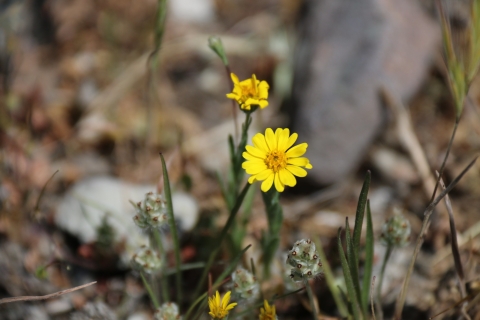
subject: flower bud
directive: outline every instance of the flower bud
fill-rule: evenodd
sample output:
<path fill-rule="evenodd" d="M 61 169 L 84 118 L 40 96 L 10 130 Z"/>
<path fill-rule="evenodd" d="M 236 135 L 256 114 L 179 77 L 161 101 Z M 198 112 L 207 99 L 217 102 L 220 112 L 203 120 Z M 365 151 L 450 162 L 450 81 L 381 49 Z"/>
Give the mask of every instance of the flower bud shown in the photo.
<path fill-rule="evenodd" d="M 296 242 L 292 249 L 288 252 L 287 263 L 294 268 L 292 268 L 290 277 L 295 281 L 301 281 L 305 279 L 310 279 L 316 277 L 322 273 L 322 264 L 318 256 L 315 245 L 311 240 L 302 239 L 302 240 Z"/>
<path fill-rule="evenodd" d="M 245 299 L 255 298 L 258 294 L 259 290 L 259 285 L 257 280 L 253 274 L 241 267 L 237 269 L 237 270 L 233 272 L 231 276 L 233 284 L 233 292 L 237 297 Z"/>
<path fill-rule="evenodd" d="M 136 254 L 132 258 L 132 265 L 134 269 L 143 271 L 150 274 L 161 268 L 161 259 L 158 253 L 146 246 L 142 246 Z"/>
<path fill-rule="evenodd" d="M 171 302 L 167 302 L 167 303 L 162 304 L 162 306 L 155 311 L 154 318 L 156 320 L 179 320 L 183 318 L 179 315 L 179 310 L 177 305 L 176 304 Z"/>
<path fill-rule="evenodd" d="M 382 228 L 381 241 L 383 245 L 390 246 L 394 246 L 401 247 L 405 246 L 408 242 L 410 237 L 411 229 L 409 221 L 401 214 L 397 212 L 396 214 L 386 221 Z"/>
<path fill-rule="evenodd" d="M 134 204 L 137 213 L 133 218 L 136 225 L 143 229 L 148 227 L 155 228 L 159 228 L 167 224 L 168 221 L 167 210 L 165 202 L 160 194 L 150 192 L 145 195 L 144 201 Z"/>

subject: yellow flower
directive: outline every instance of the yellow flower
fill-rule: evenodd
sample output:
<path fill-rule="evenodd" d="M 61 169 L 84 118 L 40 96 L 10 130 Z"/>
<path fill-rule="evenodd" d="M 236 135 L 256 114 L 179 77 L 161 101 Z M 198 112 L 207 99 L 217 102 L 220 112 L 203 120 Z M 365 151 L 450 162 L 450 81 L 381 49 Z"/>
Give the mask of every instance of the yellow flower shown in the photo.
<path fill-rule="evenodd" d="M 229 304 L 231 293 L 231 291 L 228 291 L 223 298 L 224 299 L 220 299 L 220 295 L 218 291 L 216 291 L 216 295 L 209 297 L 208 302 L 210 310 L 209 314 L 211 315 L 213 319 L 223 319 L 228 315 L 228 311 L 234 308 L 237 304 L 238 303 L 231 303 Z"/>
<path fill-rule="evenodd" d="M 297 132 L 290 135 L 289 129 L 285 129 L 277 128 L 275 134 L 271 128 L 266 128 L 265 135 L 258 133 L 252 138 L 254 146 L 246 145 L 246 151 L 242 155 L 247 160 L 241 164 L 248 174 L 253 175 L 247 180 L 251 183 L 264 180 L 261 186 L 262 191 L 267 192 L 275 183 L 275 187 L 278 192 L 283 192 L 285 185 L 292 187 L 296 185 L 296 180 L 295 176 L 304 177 L 308 174 L 302 167 L 310 170 L 312 166 L 307 158 L 301 156 L 307 151 L 308 143 L 302 143 L 292 148 L 298 136 Z"/>
<path fill-rule="evenodd" d="M 258 106 L 263 109 L 268 105 L 268 100 L 267 102 L 269 85 L 266 81 L 261 81 L 257 80 L 255 75 L 252 75 L 252 78 L 244 80 L 240 82 L 237 76 L 233 73 L 231 73 L 231 78 L 234 84 L 234 88 L 232 93 L 228 93 L 226 96 L 231 99 L 236 100 L 240 106 L 241 110 L 251 110 L 251 106 Z"/>
<path fill-rule="evenodd" d="M 273 320 L 277 319 L 275 305 L 270 306 L 267 300 L 264 300 L 264 308 L 261 308 L 260 311 L 259 320 Z"/>

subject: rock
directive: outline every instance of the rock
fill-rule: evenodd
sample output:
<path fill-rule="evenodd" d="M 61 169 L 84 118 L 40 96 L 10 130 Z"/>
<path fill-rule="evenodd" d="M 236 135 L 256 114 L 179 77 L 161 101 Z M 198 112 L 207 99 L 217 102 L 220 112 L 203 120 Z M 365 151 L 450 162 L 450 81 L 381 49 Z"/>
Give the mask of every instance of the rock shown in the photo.
<path fill-rule="evenodd" d="M 309 143 L 308 157 L 313 165 L 310 175 L 320 184 L 329 184 L 340 180 L 355 169 L 381 125 L 382 117 L 378 92 L 381 87 L 385 87 L 394 94 L 404 100 L 410 98 L 419 87 L 429 67 L 429 63 L 438 48 L 440 28 L 430 20 L 412 0 L 399 1 L 393 0 L 371 0 L 345 1 L 325 0 L 323 1 L 309 1 L 306 15 L 302 21 L 299 43 L 296 54 L 293 96 L 296 106 L 292 115 L 294 131 L 298 132 L 301 140 Z"/>
<path fill-rule="evenodd" d="M 76 236 L 84 243 L 94 242 L 97 238 L 96 229 L 108 213 L 107 221 L 114 228 L 118 242 L 123 239 L 127 241 L 127 251 L 134 250 L 139 246 L 148 243 L 148 236 L 136 225 L 132 219 L 135 215 L 135 211 L 129 200 L 136 202 L 143 200 L 146 193 L 157 190 L 154 185 L 137 185 L 125 182 L 116 178 L 105 176 L 96 176 L 77 182 L 67 193 L 58 205 L 54 222 L 61 228 Z M 180 192 L 173 192 L 172 198 L 177 223 L 182 231 L 187 231 L 193 229 L 198 217 L 198 204 L 190 195 Z"/>

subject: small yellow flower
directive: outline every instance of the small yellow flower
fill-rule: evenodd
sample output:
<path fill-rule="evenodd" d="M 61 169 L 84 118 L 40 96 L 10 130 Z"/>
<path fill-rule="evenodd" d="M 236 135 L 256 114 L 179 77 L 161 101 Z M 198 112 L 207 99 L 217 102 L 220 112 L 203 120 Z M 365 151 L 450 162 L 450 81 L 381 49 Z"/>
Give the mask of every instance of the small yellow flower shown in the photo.
<path fill-rule="evenodd" d="M 228 315 L 228 311 L 234 308 L 237 304 L 238 303 L 231 303 L 229 304 L 231 293 L 231 291 L 229 291 L 224 295 L 223 299 L 220 299 L 220 295 L 218 291 L 216 291 L 216 294 L 208 299 L 209 308 L 210 310 L 209 314 L 211 315 L 213 319 L 223 319 Z"/>
<path fill-rule="evenodd" d="M 264 300 L 264 308 L 261 308 L 260 311 L 259 320 L 273 320 L 277 319 L 275 305 L 272 305 L 270 306 L 267 300 Z"/>
<path fill-rule="evenodd" d="M 244 80 L 240 82 L 237 76 L 233 73 L 231 73 L 231 78 L 234 84 L 233 92 L 226 95 L 228 99 L 229 98 L 237 101 L 241 109 L 249 111 L 252 106 L 258 106 L 263 109 L 268 105 L 268 100 L 267 102 L 269 85 L 266 81 L 261 81 L 257 80 L 255 75 L 252 75 L 252 78 Z"/>
<path fill-rule="evenodd" d="M 267 192 L 275 183 L 275 187 L 278 192 L 283 192 L 285 185 L 292 187 L 296 185 L 296 180 L 295 176 L 304 177 L 308 174 L 302 167 L 310 170 L 312 166 L 306 157 L 300 157 L 307 151 L 308 143 L 302 143 L 296 146 L 292 147 L 298 136 L 297 132 L 290 135 L 289 128 L 285 129 L 277 128 L 275 134 L 271 128 L 266 128 L 265 135 L 258 133 L 252 138 L 254 146 L 246 145 L 246 151 L 242 155 L 247 160 L 241 164 L 248 174 L 253 175 L 247 180 L 251 183 L 264 180 L 261 186 L 262 191 Z"/>

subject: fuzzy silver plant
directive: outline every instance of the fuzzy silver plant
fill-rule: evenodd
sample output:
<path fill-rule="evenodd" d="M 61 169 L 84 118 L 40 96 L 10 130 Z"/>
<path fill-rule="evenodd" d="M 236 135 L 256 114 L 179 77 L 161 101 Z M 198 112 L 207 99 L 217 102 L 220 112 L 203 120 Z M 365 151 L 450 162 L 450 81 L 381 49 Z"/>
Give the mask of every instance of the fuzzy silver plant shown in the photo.
<path fill-rule="evenodd" d="M 132 203 L 136 211 L 136 214 L 133 219 L 136 225 L 143 229 L 148 228 L 159 228 L 167 224 L 168 220 L 167 210 L 165 201 L 160 194 L 150 192 L 145 195 L 144 200 L 137 203 Z"/>
<path fill-rule="evenodd" d="M 386 246 L 399 247 L 403 247 L 409 242 L 411 230 L 410 224 L 408 220 L 404 216 L 397 211 L 396 214 L 387 220 L 382 227 L 381 242 Z"/>
<path fill-rule="evenodd" d="M 132 267 L 137 270 L 145 272 L 151 274 L 160 269 L 162 265 L 161 259 L 158 253 L 150 248 L 146 246 L 142 246 L 138 251 L 132 258 Z"/>
<path fill-rule="evenodd" d="M 241 299 L 246 299 L 257 298 L 259 291 L 259 284 L 257 280 L 253 274 L 243 268 L 239 267 L 238 269 L 233 272 L 231 276 L 233 284 L 233 294 L 237 297 Z"/>
<path fill-rule="evenodd" d="M 291 270 L 290 278 L 295 281 L 302 281 L 314 278 L 318 276 L 323 272 L 322 265 L 320 259 L 316 250 L 315 244 L 309 239 L 303 239 L 296 242 L 293 247 L 288 253 L 287 262 L 289 265 L 293 267 Z"/>
<path fill-rule="evenodd" d="M 154 315 L 154 319 L 157 320 L 181 320 L 182 318 L 179 314 L 179 310 L 177 305 L 176 304 L 171 302 L 169 302 L 162 304 L 156 311 Z"/>

